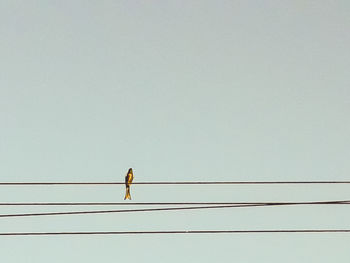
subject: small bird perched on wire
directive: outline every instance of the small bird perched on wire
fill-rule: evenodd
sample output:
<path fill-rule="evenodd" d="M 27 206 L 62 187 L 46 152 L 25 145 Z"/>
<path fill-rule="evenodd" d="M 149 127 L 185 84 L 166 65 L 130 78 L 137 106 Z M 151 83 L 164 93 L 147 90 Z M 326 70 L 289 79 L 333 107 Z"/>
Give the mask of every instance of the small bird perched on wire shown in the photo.
<path fill-rule="evenodd" d="M 131 200 L 130 190 L 130 186 L 132 182 L 134 177 L 132 168 L 129 168 L 129 169 L 126 176 L 125 177 L 126 194 L 125 195 L 124 200 L 128 199 Z"/>

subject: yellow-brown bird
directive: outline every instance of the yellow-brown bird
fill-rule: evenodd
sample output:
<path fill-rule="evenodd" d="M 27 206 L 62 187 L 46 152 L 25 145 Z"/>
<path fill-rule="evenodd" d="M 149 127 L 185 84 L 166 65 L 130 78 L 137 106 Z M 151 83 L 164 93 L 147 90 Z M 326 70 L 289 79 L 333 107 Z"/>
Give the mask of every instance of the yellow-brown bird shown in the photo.
<path fill-rule="evenodd" d="M 126 176 L 125 177 L 126 194 L 125 195 L 124 200 L 128 199 L 131 200 L 130 190 L 130 186 L 132 182 L 134 177 L 132 168 L 129 168 L 129 169 Z"/>

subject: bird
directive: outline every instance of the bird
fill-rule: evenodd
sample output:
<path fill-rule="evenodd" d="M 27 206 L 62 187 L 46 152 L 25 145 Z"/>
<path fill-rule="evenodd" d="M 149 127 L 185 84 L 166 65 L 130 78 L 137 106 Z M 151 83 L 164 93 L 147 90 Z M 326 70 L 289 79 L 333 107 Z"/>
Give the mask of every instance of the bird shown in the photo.
<path fill-rule="evenodd" d="M 132 167 L 131 169 L 130 167 L 125 177 L 126 194 L 125 195 L 124 200 L 128 199 L 131 200 L 130 190 L 130 186 L 134 178 Z"/>

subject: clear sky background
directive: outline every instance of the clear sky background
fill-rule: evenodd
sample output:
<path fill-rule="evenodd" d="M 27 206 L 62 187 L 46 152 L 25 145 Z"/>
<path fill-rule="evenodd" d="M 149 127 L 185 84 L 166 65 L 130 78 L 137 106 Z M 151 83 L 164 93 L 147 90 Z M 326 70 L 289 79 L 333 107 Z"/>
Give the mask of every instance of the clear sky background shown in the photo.
<path fill-rule="evenodd" d="M 232 181 L 349 180 L 350 132 L 350 76 L 350 1 L 40 1 L 5 1 L 0 1 L 0 182 L 35 181 L 123 181 L 128 167 L 134 167 L 135 181 Z M 4 237 L 0 237 L 1 262 L 218 262 L 349 262 L 350 258 L 350 234 L 268 234 L 208 235 L 199 235 Z M 214 210 L 21 218 L 1 218 L 0 232 L 182 230 L 214 230 L 350 228 L 350 209 L 346 206 L 314 206 L 310 207 L 291 207 L 247 208 Z M 315 201 L 350 199 L 350 185 L 204 186 L 167 186 L 133 185 L 131 191 L 134 202 L 224 201 Z M 1 186 L 0 202 L 123 202 L 124 186 Z M 83 210 L 88 208 L 39 207 L 1 207 L 1 213 L 42 211 Z"/>

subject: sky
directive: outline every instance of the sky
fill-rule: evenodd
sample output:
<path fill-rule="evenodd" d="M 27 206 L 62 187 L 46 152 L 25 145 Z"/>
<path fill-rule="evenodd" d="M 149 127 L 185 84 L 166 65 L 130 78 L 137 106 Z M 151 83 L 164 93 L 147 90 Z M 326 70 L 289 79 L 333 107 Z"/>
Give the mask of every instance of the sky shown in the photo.
<path fill-rule="evenodd" d="M 350 112 L 350 33 L 350 1 L 125 1 L 16 1 L 2 0 L 0 8 L 0 182 L 122 182 L 129 167 L 134 168 L 135 182 L 166 181 L 295 181 L 349 180 L 350 132 L 349 116 Z M 100 236 L 0 236 L 1 257 L 4 262 L 115 262 L 120 260 L 130 262 L 212 262 L 217 260 L 243 262 L 349 262 L 350 234 L 235 234 Z M 350 212 L 347 206 L 297 206 L 201 210 L 15 218 L 0 218 L 0 232 L 123 231 L 306 229 L 350 229 Z M 239 202 L 349 200 L 349 185 L 132 185 L 131 190 L 132 202 Z M 0 202 L 123 202 L 124 185 L 101 185 L 97 186 L 1 186 Z M 53 211 L 94 210 L 102 207 L 0 207 L 0 214 Z"/>

